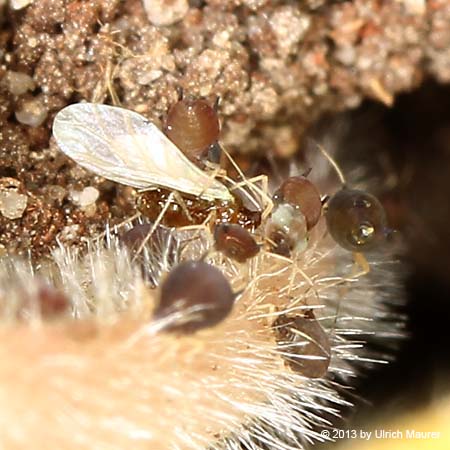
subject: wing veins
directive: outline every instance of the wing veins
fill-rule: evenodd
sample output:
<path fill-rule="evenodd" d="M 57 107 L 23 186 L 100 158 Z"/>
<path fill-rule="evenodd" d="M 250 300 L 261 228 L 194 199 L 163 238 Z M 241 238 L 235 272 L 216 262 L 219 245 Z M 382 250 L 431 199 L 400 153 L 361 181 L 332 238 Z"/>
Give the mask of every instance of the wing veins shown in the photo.
<path fill-rule="evenodd" d="M 55 119 L 54 134 L 58 144 L 63 151 L 82 166 L 108 179 L 141 189 L 147 189 L 153 185 L 169 188 L 211 199 L 220 198 L 231 198 L 229 191 L 222 183 L 210 177 L 192 164 L 182 152 L 153 124 L 136 112 L 101 104 L 82 103 L 68 106 Z"/>

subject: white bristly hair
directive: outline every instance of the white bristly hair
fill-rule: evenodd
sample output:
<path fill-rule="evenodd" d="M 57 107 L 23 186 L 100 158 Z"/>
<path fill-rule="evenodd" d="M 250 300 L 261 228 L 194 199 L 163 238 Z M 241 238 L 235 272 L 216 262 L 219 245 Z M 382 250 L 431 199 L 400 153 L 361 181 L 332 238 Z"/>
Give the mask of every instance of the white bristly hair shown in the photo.
<path fill-rule="evenodd" d="M 63 247 L 56 249 L 49 261 L 34 265 L 29 262 L 2 259 L 0 263 L 1 332 L 0 357 L 0 447 L 11 449 L 27 448 L 92 449 L 138 449 L 293 450 L 324 439 L 321 434 L 350 402 L 343 392 L 361 368 L 389 360 L 393 343 L 402 335 L 402 317 L 391 312 L 391 306 L 401 304 L 401 294 L 397 286 L 396 263 L 386 254 L 375 255 L 369 260 L 370 272 L 364 275 L 350 253 L 338 247 L 327 234 L 322 222 L 313 231 L 307 250 L 292 261 L 262 250 L 258 256 L 244 264 L 239 264 L 212 250 L 212 238 L 206 228 L 161 233 L 135 258 L 120 244 L 115 232 L 108 229 L 104 238 L 89 243 L 86 251 Z M 172 266 L 181 261 L 199 258 L 206 254 L 206 261 L 221 269 L 236 292 L 240 292 L 231 315 L 218 325 L 189 335 L 178 335 L 161 331 L 165 320 L 179 320 L 175 317 L 153 321 L 151 316 L 158 297 L 158 285 Z M 290 346 L 278 347 L 272 323 L 282 314 L 294 316 L 311 309 L 327 334 L 331 347 L 331 360 L 326 377 L 315 379 L 307 378 L 287 365 L 283 356 L 289 356 Z M 39 308 L 30 308 L 26 319 L 17 319 L 25 297 L 38 305 L 37 279 L 55 286 L 70 300 L 70 313 L 49 321 L 40 316 Z M 386 353 L 371 353 L 364 343 L 370 338 L 386 342 Z"/>

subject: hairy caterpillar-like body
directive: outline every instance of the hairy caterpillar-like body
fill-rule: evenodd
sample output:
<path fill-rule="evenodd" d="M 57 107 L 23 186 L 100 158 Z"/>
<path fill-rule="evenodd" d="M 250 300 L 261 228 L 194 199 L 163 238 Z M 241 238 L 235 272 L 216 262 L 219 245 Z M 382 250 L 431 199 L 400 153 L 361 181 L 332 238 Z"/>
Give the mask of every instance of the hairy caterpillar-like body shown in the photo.
<path fill-rule="evenodd" d="M 238 450 L 294 450 L 325 438 L 320 434 L 349 402 L 341 392 L 361 366 L 385 361 L 390 354 L 373 354 L 363 346 L 367 336 L 390 341 L 402 335 L 402 320 L 390 312 L 389 303 L 398 302 L 394 263 L 382 245 L 365 258 L 348 252 L 333 240 L 322 212 L 321 190 L 303 177 L 291 177 L 271 200 L 267 180 L 234 182 L 225 176 L 226 185 L 196 167 L 157 128 L 132 111 L 100 105 L 80 104 L 63 109 L 55 120 L 54 133 L 59 146 L 85 168 L 118 182 L 142 189 L 160 188 L 153 192 L 161 201 L 160 189 L 170 189 L 151 223 L 129 223 L 124 230 L 106 230 L 102 237 L 87 242 L 84 249 L 60 246 L 49 259 L 37 262 L 0 259 L 0 448 L 67 449 Z M 223 226 L 213 235 L 217 212 L 213 202 L 232 202 L 234 212 L 243 210 L 231 191 L 237 190 L 258 209 L 249 229 Z M 203 218 L 178 229 L 161 226 L 174 210 L 192 215 L 180 193 L 190 195 L 199 215 L 207 204 L 213 206 Z"/>
<path fill-rule="evenodd" d="M 163 333 L 161 320 L 152 320 L 159 290 L 152 290 L 142 277 L 143 266 L 157 284 L 169 269 L 182 260 L 197 259 L 214 244 L 208 231 L 174 231 L 159 234 L 158 241 L 147 245 L 140 259 L 132 261 L 128 249 L 109 233 L 105 242 L 91 243 L 86 254 L 63 247 L 55 251 L 51 262 L 34 268 L 23 262 L 2 261 L 0 269 L 3 325 L 0 349 L 1 445 L 6 448 L 47 448 L 50 441 L 56 448 L 137 449 L 236 449 L 242 444 L 248 448 L 293 449 L 321 438 L 319 432 L 347 401 L 340 393 L 339 384 L 345 384 L 361 364 L 382 360 L 383 356 L 366 354 L 363 347 L 364 336 L 378 333 L 380 339 L 401 335 L 395 321 L 383 322 L 389 315 L 388 300 L 395 290 L 391 263 L 373 257 L 370 274 L 360 276 L 350 253 L 337 246 L 327 233 L 322 219 L 305 252 L 293 261 L 263 251 L 242 265 L 218 252 L 206 258 L 224 273 L 235 291 L 243 290 L 229 316 L 221 323 L 189 335 Z M 302 359 L 302 348 L 286 340 L 280 346 L 277 328 L 282 317 L 303 316 L 313 310 L 315 319 L 327 338 L 331 353 L 329 365 L 323 378 L 312 378 L 307 371 L 292 370 L 292 358 Z M 71 300 L 71 312 L 51 321 L 41 315 L 35 289 L 37 279 L 46 279 Z M 24 295 L 36 303 L 25 322 L 16 320 Z M 304 354 L 304 367 L 316 365 L 321 356 Z"/>

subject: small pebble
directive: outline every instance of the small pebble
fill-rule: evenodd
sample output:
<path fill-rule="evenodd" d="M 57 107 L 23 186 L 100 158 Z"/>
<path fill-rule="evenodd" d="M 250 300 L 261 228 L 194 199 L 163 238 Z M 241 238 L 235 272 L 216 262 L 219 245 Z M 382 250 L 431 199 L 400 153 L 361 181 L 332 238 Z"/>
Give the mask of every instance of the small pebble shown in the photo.
<path fill-rule="evenodd" d="M 95 203 L 99 196 L 99 191 L 95 188 L 90 186 L 85 188 L 81 191 L 73 191 L 71 194 L 72 201 L 77 205 L 83 208 Z"/>
<path fill-rule="evenodd" d="M 35 84 L 32 78 L 28 75 L 22 72 L 8 71 L 4 79 L 4 83 L 9 91 L 14 95 L 18 96 L 35 89 Z"/>
<path fill-rule="evenodd" d="M 16 119 L 22 124 L 27 125 L 34 127 L 38 127 L 44 122 L 48 115 L 48 111 L 39 98 L 35 98 L 23 104 L 21 109 L 15 112 Z"/>
<path fill-rule="evenodd" d="M 269 19 L 270 25 L 278 41 L 278 52 L 283 56 L 284 56 L 295 51 L 297 43 L 300 41 L 310 26 L 311 19 L 305 14 L 301 14 L 297 8 L 293 5 L 279 6 Z"/>
<path fill-rule="evenodd" d="M 48 196 L 48 200 L 57 204 L 61 205 L 66 195 L 66 190 L 62 187 L 58 185 L 48 185 L 46 191 L 46 192 Z"/>
<path fill-rule="evenodd" d="M 24 8 L 33 2 L 35 0 L 10 0 L 10 4 L 11 8 L 15 10 L 19 10 Z"/>
<path fill-rule="evenodd" d="M 74 225 L 69 225 L 65 226 L 57 236 L 57 240 L 58 240 L 63 243 L 72 243 L 76 241 L 79 237 L 80 231 L 81 228 L 79 224 L 72 224 Z"/>
<path fill-rule="evenodd" d="M 144 0 L 143 2 L 149 21 L 156 26 L 167 26 L 179 21 L 185 16 L 189 8 L 188 0 Z"/>
<path fill-rule="evenodd" d="M 0 193 L 0 211 L 3 216 L 7 218 L 12 220 L 16 219 L 21 218 L 26 208 L 27 204 L 27 196 L 14 191 L 4 191 Z"/>

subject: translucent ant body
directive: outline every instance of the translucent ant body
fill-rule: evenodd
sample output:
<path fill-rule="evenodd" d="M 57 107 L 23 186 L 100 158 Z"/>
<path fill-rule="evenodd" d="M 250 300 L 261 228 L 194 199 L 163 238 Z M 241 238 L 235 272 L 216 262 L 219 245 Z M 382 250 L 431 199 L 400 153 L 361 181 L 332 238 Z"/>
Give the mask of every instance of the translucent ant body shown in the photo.
<path fill-rule="evenodd" d="M 363 252 L 372 250 L 378 246 L 384 238 L 387 224 L 384 208 L 376 197 L 364 191 L 343 188 L 331 197 L 327 204 L 326 213 L 325 215 L 329 232 L 335 241 L 342 247 L 350 251 Z"/>
<path fill-rule="evenodd" d="M 102 104 L 81 103 L 66 107 L 56 115 L 53 127 L 53 132 L 58 145 L 64 152 L 82 166 L 104 177 L 145 191 L 138 201 L 138 209 L 151 220 L 155 220 L 165 206 L 167 212 L 161 223 L 171 226 L 197 225 L 203 223 L 210 215 L 214 215 L 216 223 L 237 223 L 252 230 L 260 224 L 261 212 L 248 210 L 239 198 L 231 193 L 227 187 L 192 163 L 157 127 L 135 112 Z M 208 125 L 207 119 L 194 121 L 190 115 L 212 115 L 203 103 L 199 106 L 181 99 L 183 106 L 175 106 L 178 113 L 170 115 L 170 132 L 179 131 L 178 136 L 184 133 L 177 128 L 185 126 L 183 141 L 191 158 L 198 148 L 211 144 L 218 137 L 210 135 L 205 141 L 192 137 Z M 176 191 L 178 195 L 169 197 L 172 191 Z M 177 110 L 186 110 L 186 117 Z M 179 125 L 185 120 L 189 124 Z"/>
<path fill-rule="evenodd" d="M 231 200 L 225 200 L 219 199 L 211 201 L 184 194 L 177 201 L 177 197 L 169 198 L 171 191 L 161 188 L 158 188 L 142 193 L 138 201 L 138 208 L 141 213 L 152 221 L 156 220 L 164 208 L 166 208 L 165 212 L 160 222 L 166 226 L 177 227 L 195 225 L 199 225 L 211 218 L 213 223 L 218 224 L 226 223 L 237 224 L 248 229 L 252 230 L 258 227 L 261 222 L 261 211 L 253 211 L 245 207 L 240 199 L 234 196 Z"/>

